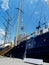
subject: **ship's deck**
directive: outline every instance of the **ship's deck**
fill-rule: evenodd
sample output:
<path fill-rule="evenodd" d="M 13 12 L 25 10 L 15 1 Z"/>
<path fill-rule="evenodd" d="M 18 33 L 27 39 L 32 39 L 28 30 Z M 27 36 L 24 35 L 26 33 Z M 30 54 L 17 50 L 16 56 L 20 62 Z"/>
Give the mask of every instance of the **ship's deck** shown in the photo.
<path fill-rule="evenodd" d="M 13 58 L 1 57 L 0 55 L 0 65 L 33 65 L 35 64 L 24 63 L 24 61 L 20 59 Z M 44 61 L 43 65 L 49 65 L 49 63 L 45 63 Z"/>

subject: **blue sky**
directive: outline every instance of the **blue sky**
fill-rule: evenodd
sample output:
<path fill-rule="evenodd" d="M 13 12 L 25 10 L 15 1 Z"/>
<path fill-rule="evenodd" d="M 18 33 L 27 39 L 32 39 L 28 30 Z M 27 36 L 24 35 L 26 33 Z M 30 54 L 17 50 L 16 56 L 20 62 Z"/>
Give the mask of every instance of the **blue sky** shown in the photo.
<path fill-rule="evenodd" d="M 23 18 L 24 28 L 24 32 L 28 34 L 29 34 L 36 30 L 36 27 L 38 24 L 39 19 L 41 22 L 42 23 L 46 22 L 44 20 L 44 12 L 45 14 L 45 18 L 46 16 L 45 20 L 48 21 L 49 21 L 49 7 L 47 1 L 48 0 L 22 0 L 22 9 L 24 13 Z M 18 8 L 20 4 L 20 0 L 4 0 L 0 0 L 0 29 L 6 30 L 5 29 L 4 25 L 3 27 L 3 22 L 6 26 L 6 21 L 4 20 L 2 16 L 4 16 L 7 20 L 8 16 L 6 12 L 7 10 L 10 14 L 11 15 L 11 19 L 10 24 L 14 26 L 9 26 L 9 32 L 10 34 L 11 32 L 11 37 L 9 33 L 10 38 L 10 40 L 13 40 L 15 35 L 16 35 L 17 22 L 17 18 L 18 14 L 17 15 L 18 12 L 19 11 L 14 8 Z M 5 1 L 3 2 L 8 1 L 5 3 L 8 3 L 6 5 L 8 6 L 5 8 L 2 7 L 3 1 Z M 1 41 L 3 38 L 3 36 L 0 36 Z M 20 25 L 21 25 L 22 20 L 21 18 Z M 19 29 L 19 34 L 21 32 Z M 41 16 L 41 21 L 40 19 Z M 6 10 L 6 8 L 7 8 L 7 9 Z M 22 17 L 22 14 L 21 15 Z M 14 25 L 14 23 L 15 23 L 15 24 Z"/>

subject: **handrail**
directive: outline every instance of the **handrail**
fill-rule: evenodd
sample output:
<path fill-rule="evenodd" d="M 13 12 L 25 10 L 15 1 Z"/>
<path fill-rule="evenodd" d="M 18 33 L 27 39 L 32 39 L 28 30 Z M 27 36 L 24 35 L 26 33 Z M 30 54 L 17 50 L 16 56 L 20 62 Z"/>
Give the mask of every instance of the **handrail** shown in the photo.
<path fill-rule="evenodd" d="M 1 51 L 0 52 L 1 57 L 2 56 L 12 49 L 14 47 L 9 47 L 5 48 Z"/>

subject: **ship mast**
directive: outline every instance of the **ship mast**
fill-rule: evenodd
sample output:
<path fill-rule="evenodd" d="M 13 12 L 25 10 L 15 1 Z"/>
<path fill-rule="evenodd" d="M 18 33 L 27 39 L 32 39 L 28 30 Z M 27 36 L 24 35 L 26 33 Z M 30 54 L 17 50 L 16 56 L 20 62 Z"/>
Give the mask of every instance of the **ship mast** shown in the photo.
<path fill-rule="evenodd" d="M 5 27 L 5 31 L 4 40 L 4 46 L 6 44 L 6 40 L 7 36 L 10 23 L 10 16 L 7 11 L 8 16 L 8 20 L 7 20 L 4 18 L 7 23 Z"/>
<path fill-rule="evenodd" d="M 18 35 L 20 24 L 20 16 L 22 12 L 23 14 L 22 7 L 22 0 L 20 0 L 20 7 L 16 9 L 18 9 L 18 21 L 17 19 L 18 23 L 16 31 L 16 42 L 18 45 Z M 21 26 L 21 30 L 23 31 L 24 26 Z"/>

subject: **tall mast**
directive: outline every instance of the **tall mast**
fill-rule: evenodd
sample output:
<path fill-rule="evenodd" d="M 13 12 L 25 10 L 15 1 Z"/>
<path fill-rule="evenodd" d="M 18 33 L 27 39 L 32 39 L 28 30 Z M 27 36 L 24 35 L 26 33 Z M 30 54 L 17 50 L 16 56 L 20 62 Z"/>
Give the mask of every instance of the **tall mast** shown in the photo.
<path fill-rule="evenodd" d="M 18 9 L 18 21 L 17 19 L 18 23 L 18 24 L 16 32 L 16 43 L 19 43 L 17 42 L 18 40 L 18 35 L 20 24 L 20 16 L 22 12 L 23 14 L 22 7 L 22 0 L 20 0 L 20 7 Z"/>
<path fill-rule="evenodd" d="M 10 23 L 10 15 L 8 13 L 8 18 L 6 27 L 5 28 L 5 33 L 4 40 L 4 44 L 6 44 L 6 40 L 7 36 Z"/>

